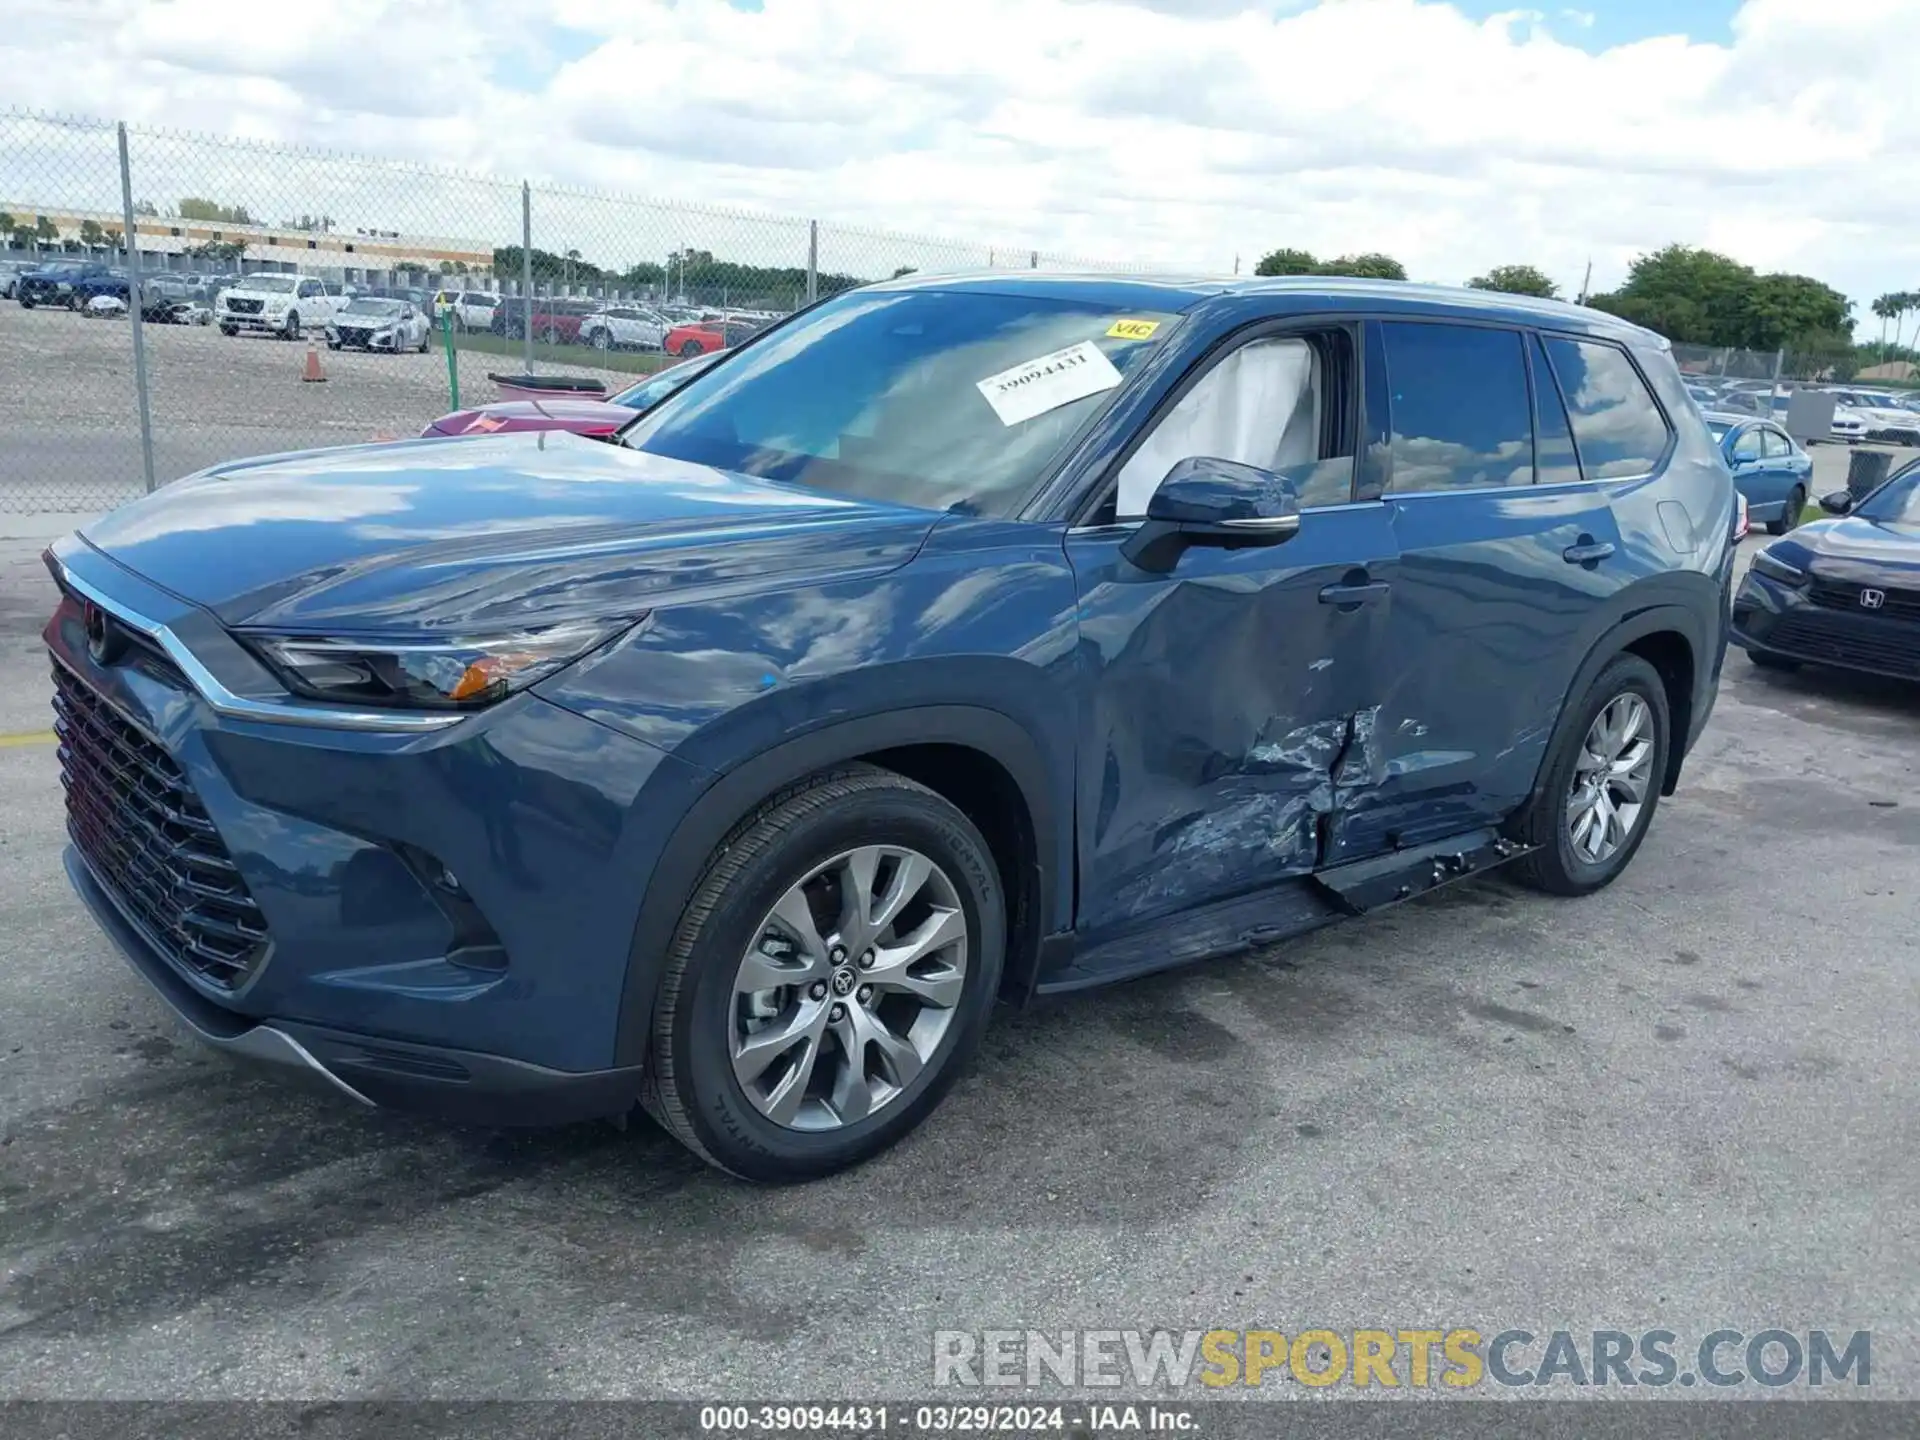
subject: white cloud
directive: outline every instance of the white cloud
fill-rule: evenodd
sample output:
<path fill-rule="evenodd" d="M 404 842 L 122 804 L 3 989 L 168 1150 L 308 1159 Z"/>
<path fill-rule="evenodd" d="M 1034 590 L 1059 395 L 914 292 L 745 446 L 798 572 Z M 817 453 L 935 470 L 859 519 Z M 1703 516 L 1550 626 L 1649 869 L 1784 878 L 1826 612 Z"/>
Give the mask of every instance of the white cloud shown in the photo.
<path fill-rule="evenodd" d="M 1327 253 L 1384 248 L 1421 278 L 1456 282 L 1499 262 L 1534 262 L 1572 289 L 1591 257 L 1598 287 L 1616 284 L 1633 254 L 1673 240 L 1710 244 L 1757 266 L 1815 273 L 1860 300 L 1920 282 L 1920 243 L 1909 197 L 1920 191 L 1920 91 L 1909 82 L 1920 48 L 1907 1 L 1747 0 L 1725 45 L 1665 36 L 1594 53 L 1555 38 L 1584 28 L 1582 12 L 1515 10 L 1481 22 L 1421 0 L 914 0 L 767 0 L 758 14 L 707 0 L 348 0 L 269 13 L 239 0 L 15 0 L 0 45 L 11 101 L 31 107 L 406 158 L 498 174 L 979 242 L 943 252 L 826 231 L 821 241 L 837 268 L 973 263 L 1010 245 L 1216 272 L 1284 243 Z M 434 233 L 493 235 L 516 218 L 506 186 L 472 201 L 383 174 L 356 200 L 353 171 L 329 169 L 320 201 L 310 172 L 251 154 L 213 174 L 253 210 L 366 210 L 366 223 L 417 225 L 421 208 L 452 209 Z M 804 227 L 691 221 L 584 201 L 552 202 L 542 218 L 590 258 L 625 260 L 688 242 L 784 255 Z"/>

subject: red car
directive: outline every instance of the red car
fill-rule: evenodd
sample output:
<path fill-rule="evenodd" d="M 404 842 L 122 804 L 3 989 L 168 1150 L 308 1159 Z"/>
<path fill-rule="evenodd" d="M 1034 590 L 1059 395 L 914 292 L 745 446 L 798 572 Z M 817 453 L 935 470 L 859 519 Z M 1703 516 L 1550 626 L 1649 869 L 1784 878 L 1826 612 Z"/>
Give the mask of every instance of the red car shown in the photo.
<path fill-rule="evenodd" d="M 636 413 L 652 407 L 714 362 L 719 352 L 710 357 L 704 355 L 664 368 L 605 400 L 556 396 L 505 402 L 446 414 L 422 429 L 422 438 L 493 434 L 505 431 L 562 430 L 595 438 L 607 438 L 634 419 Z"/>
<path fill-rule="evenodd" d="M 759 331 L 760 325 L 746 321 L 728 320 L 694 322 L 675 327 L 666 334 L 661 347 L 666 353 L 686 357 L 715 352 L 738 344 Z"/>

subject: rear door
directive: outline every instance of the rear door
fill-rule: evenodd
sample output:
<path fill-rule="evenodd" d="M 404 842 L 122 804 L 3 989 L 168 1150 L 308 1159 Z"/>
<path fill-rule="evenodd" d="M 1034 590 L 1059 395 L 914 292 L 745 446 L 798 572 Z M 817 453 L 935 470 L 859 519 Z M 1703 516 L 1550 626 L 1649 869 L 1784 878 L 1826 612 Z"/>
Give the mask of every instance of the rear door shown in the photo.
<path fill-rule="evenodd" d="M 1528 794 L 1575 670 L 1585 656 L 1582 635 L 1597 605 L 1618 586 L 1608 566 L 1621 540 L 1607 497 L 1579 463 L 1568 413 L 1537 339 L 1518 329 L 1466 322 L 1393 319 L 1369 323 L 1369 382 L 1389 396 L 1387 502 L 1400 555 L 1377 736 L 1385 777 L 1369 813 L 1349 819 L 1357 847 L 1417 845 L 1502 819 Z"/>

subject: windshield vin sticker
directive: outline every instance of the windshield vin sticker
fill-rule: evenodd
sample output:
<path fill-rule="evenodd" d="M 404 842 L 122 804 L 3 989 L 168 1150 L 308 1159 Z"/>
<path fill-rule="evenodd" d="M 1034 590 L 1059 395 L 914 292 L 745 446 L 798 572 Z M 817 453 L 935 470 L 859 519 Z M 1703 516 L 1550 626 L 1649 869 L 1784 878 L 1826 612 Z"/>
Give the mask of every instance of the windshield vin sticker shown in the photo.
<path fill-rule="evenodd" d="M 1071 402 L 1117 387 L 1123 378 L 1106 356 L 1089 340 L 1041 356 L 978 381 L 977 387 L 1005 426 L 1010 427 Z"/>

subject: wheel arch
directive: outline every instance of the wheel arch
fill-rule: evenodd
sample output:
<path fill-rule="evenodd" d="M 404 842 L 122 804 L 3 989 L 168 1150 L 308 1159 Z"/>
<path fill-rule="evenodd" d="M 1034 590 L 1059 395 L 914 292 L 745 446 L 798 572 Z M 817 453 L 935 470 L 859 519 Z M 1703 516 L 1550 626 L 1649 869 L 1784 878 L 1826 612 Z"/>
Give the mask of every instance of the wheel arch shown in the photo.
<path fill-rule="evenodd" d="M 642 900 L 631 945 L 617 1023 L 615 1065 L 641 1064 L 649 1042 L 660 968 L 681 915 L 725 837 L 768 796 L 811 776 L 856 763 L 876 765 L 927 785 L 962 810 L 987 839 L 1008 894 L 1008 943 L 1003 988 L 1024 995 L 1062 883 L 1071 881 L 1059 858 L 1060 845 L 1069 838 L 1038 742 L 1016 721 L 1000 711 L 965 705 L 931 705 L 893 711 L 828 725 L 773 746 L 725 770 L 690 804 L 663 848 Z"/>
<path fill-rule="evenodd" d="M 1684 760 L 1704 716 L 1701 689 L 1717 668 L 1713 663 L 1713 643 L 1698 604 L 1649 603 L 1624 614 L 1594 642 L 1576 673 L 1562 703 L 1562 715 L 1589 688 L 1607 664 L 1622 653 L 1632 653 L 1647 661 L 1660 674 L 1668 703 L 1671 732 L 1660 794 L 1674 794 Z M 1712 591 L 1717 604 L 1718 589 Z"/>

